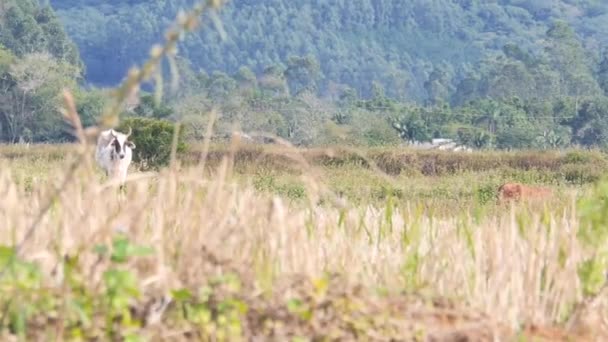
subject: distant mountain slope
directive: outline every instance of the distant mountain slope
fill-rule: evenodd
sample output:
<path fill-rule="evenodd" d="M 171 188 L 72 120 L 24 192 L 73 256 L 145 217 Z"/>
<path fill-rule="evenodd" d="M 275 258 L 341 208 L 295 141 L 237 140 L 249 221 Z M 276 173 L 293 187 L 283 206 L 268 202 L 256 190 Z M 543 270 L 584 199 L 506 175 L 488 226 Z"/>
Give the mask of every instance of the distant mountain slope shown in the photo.
<path fill-rule="evenodd" d="M 381 82 L 390 96 L 420 100 L 427 98 L 425 83 L 434 69 L 441 68 L 455 85 L 480 58 L 499 51 L 507 43 L 514 43 L 526 50 L 536 51 L 554 20 L 564 20 L 574 27 L 590 57 L 597 59 L 602 47 L 608 43 L 608 2 L 600 0 L 422 0 L 239 0 L 233 0 L 223 11 L 221 17 L 228 35 L 227 41 L 221 43 L 217 33 L 207 27 L 183 42 L 180 52 L 192 61 L 194 66 L 209 71 L 218 70 L 233 73 L 245 64 L 258 73 L 268 66 L 286 62 L 290 55 L 314 55 L 322 67 L 317 82 L 322 91 L 329 82 L 348 84 L 364 95 L 369 94 L 373 80 Z M 190 7 L 192 0 L 95 0 L 51 0 L 80 50 L 88 69 L 87 77 L 91 83 L 112 84 L 120 80 L 129 66 L 144 59 L 150 45 L 158 40 L 179 9 Z"/>
<path fill-rule="evenodd" d="M 1 0 L 0 5 L 0 46 L 3 46 L 19 57 L 29 53 L 38 52 L 47 52 L 57 58 L 78 66 L 81 63 L 77 47 L 68 37 L 61 22 L 51 7 L 40 5 L 38 0 Z"/>

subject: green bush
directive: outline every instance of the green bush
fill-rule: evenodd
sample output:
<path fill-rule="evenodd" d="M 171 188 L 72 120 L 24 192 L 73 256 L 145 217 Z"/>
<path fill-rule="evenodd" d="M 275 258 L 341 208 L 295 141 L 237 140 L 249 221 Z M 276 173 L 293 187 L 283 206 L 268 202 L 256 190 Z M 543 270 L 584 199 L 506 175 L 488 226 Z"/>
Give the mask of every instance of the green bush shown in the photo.
<path fill-rule="evenodd" d="M 479 204 L 484 205 L 493 202 L 497 198 L 498 192 L 498 186 L 493 183 L 487 183 L 489 184 L 484 184 L 476 188 L 475 193 L 475 198 Z"/>
<path fill-rule="evenodd" d="M 170 160 L 172 146 L 175 127 L 175 124 L 169 121 L 157 119 L 137 117 L 123 119 L 120 125 L 117 129 L 122 132 L 127 132 L 130 126 L 132 129 L 132 134 L 129 139 L 134 142 L 136 146 L 133 156 L 135 162 L 142 163 L 145 167 L 156 168 L 168 164 Z M 186 145 L 184 141 L 184 131 L 180 128 L 177 148 L 177 152 L 182 154 L 186 149 Z"/>
<path fill-rule="evenodd" d="M 587 163 L 591 161 L 591 159 L 590 155 L 580 151 L 572 151 L 567 153 L 564 157 L 564 163 L 569 164 L 583 164 Z"/>
<path fill-rule="evenodd" d="M 568 164 L 561 167 L 561 172 L 563 176 L 566 181 L 572 184 L 582 185 L 584 184 L 593 183 L 599 180 L 604 172 L 603 169 L 591 164 L 584 165 L 576 164 Z"/>
<path fill-rule="evenodd" d="M 577 236 L 582 245 L 587 251 L 589 257 L 579 264 L 578 269 L 578 275 L 584 291 L 584 295 L 596 295 L 605 284 L 606 282 L 605 272 L 608 266 L 608 180 L 605 178 L 596 183 L 590 194 L 580 199 L 578 203 L 578 214 L 580 218 L 580 226 Z"/>

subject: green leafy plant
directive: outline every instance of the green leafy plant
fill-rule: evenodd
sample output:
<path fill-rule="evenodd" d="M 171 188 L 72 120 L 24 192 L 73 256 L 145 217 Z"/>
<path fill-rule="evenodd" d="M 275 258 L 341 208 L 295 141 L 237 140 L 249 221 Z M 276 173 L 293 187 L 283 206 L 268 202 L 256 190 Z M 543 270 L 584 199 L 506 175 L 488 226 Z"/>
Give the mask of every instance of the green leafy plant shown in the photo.
<path fill-rule="evenodd" d="M 489 203 L 490 203 L 496 199 L 497 193 L 497 189 L 498 187 L 494 184 L 484 184 L 480 186 L 475 190 L 475 194 L 477 202 L 482 205 Z"/>
<path fill-rule="evenodd" d="M 595 294 L 606 282 L 605 271 L 608 267 L 608 180 L 604 180 L 596 185 L 591 195 L 580 200 L 579 204 L 580 226 L 577 236 L 582 245 L 588 250 L 589 255 L 579 267 L 579 277 L 583 285 L 585 294 L 590 295 Z"/>
<path fill-rule="evenodd" d="M 201 334 L 206 337 L 213 337 L 219 340 L 233 340 L 242 337 L 242 323 L 245 315 L 249 309 L 247 303 L 238 296 L 241 289 L 241 280 L 236 274 L 228 273 L 210 278 L 207 283 L 199 289 L 198 293 L 194 293 L 188 289 L 184 288 L 171 291 L 172 296 L 180 310 L 180 317 L 190 322 L 196 324 Z"/>
<path fill-rule="evenodd" d="M 130 310 L 133 301 L 140 297 L 141 291 L 136 276 L 131 270 L 121 267 L 136 257 L 150 255 L 154 252 L 151 248 L 134 245 L 125 236 L 116 236 L 110 246 L 98 245 L 92 249 L 101 259 L 108 262 L 108 267 L 102 274 L 103 291 L 98 292 L 93 289 L 79 263 L 79 256 L 65 256 L 64 263 L 63 291 L 56 291 L 45 288 L 42 281 L 43 277 L 38 265 L 20 259 L 12 247 L 0 246 L 0 268 L 5 269 L 5 276 L 0 279 L 0 301 L 6 308 L 6 321 L 0 322 L 0 330 L 6 329 L 23 339 L 29 338 L 35 332 L 37 323 L 41 317 L 50 318 L 61 321 L 66 328 L 67 334 L 73 338 L 100 337 L 101 332 L 99 322 L 105 322 L 105 333 L 107 337 L 131 340 L 137 336 L 137 329 L 143 325 L 141 319 L 134 317 Z"/>
<path fill-rule="evenodd" d="M 138 282 L 135 275 L 130 270 L 120 268 L 119 266 L 128 262 L 134 257 L 145 256 L 153 254 L 153 249 L 146 247 L 132 244 L 127 237 L 120 235 L 113 239 L 111 249 L 103 245 L 99 245 L 94 248 L 95 252 L 101 256 L 108 258 L 111 263 L 111 267 L 104 271 L 102 277 L 105 290 L 103 304 L 106 314 L 106 331 L 108 335 L 114 337 L 118 335 L 122 329 L 131 330 L 139 328 L 142 323 L 134 319 L 129 309 L 132 301 L 138 299 L 141 295 Z M 118 330 L 116 324 L 117 319 L 120 322 Z"/>
<path fill-rule="evenodd" d="M 148 167 L 155 168 L 169 164 L 176 126 L 175 123 L 165 120 L 137 117 L 132 117 L 122 120 L 118 130 L 126 132 L 130 126 L 132 129 L 132 134 L 130 138 L 136 145 L 133 160 L 136 162 L 142 162 Z M 177 154 L 185 151 L 187 147 L 184 138 L 184 131 L 180 129 L 176 150 Z"/>
<path fill-rule="evenodd" d="M 42 274 L 35 264 L 24 261 L 17 256 L 14 248 L 5 246 L 0 246 L 0 268 L 4 269 L 6 273 L 0 280 L 0 293 L 1 302 L 4 303 L 5 313 L 8 317 L 7 323 L 9 330 L 21 338 L 25 338 L 29 319 L 43 310 L 44 306 L 36 305 L 40 298 Z M 4 321 L 0 323 L 0 329 L 6 329 Z"/>

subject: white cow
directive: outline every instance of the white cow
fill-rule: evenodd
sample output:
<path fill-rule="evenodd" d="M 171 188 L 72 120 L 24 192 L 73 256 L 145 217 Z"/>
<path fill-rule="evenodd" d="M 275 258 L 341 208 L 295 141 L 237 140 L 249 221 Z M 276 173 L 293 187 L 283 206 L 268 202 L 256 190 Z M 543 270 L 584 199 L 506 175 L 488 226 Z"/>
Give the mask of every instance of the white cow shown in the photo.
<path fill-rule="evenodd" d="M 121 187 L 123 187 L 126 180 L 129 165 L 132 160 L 132 150 L 136 148 L 135 144 L 127 139 L 132 133 L 131 127 L 129 127 L 129 132 L 126 134 L 118 132 L 113 129 L 107 130 L 102 132 L 98 139 L 95 158 L 97 162 L 106 173 L 113 180 L 119 179 Z"/>

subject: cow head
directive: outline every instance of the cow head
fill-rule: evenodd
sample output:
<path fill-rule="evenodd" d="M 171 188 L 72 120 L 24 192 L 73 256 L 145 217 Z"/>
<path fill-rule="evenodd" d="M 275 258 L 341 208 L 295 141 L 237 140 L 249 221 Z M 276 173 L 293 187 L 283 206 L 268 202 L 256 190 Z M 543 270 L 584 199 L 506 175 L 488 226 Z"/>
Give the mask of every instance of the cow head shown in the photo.
<path fill-rule="evenodd" d="M 126 150 L 129 149 L 133 150 L 137 147 L 133 142 L 128 140 L 129 136 L 131 135 L 132 131 L 131 127 L 129 127 L 129 132 L 126 134 L 114 131 L 112 128 L 110 131 L 110 135 L 112 139 L 110 144 L 113 148 L 112 155 L 121 159 L 125 157 Z"/>

